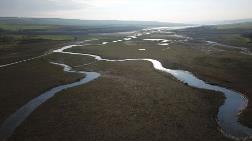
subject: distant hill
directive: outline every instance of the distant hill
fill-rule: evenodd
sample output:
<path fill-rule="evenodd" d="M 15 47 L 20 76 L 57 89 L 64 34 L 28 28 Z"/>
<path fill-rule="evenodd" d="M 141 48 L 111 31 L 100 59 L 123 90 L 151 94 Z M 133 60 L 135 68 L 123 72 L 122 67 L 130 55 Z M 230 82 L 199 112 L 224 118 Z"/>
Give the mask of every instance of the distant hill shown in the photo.
<path fill-rule="evenodd" d="M 235 20 L 228 20 L 218 21 L 206 22 L 200 23 L 203 25 L 220 25 L 231 24 L 235 24 L 248 22 L 252 22 L 252 19 L 239 19 Z"/>
<path fill-rule="evenodd" d="M 239 19 L 235 20 L 228 20 L 220 22 L 219 24 L 234 24 L 245 23 L 252 22 L 252 19 Z"/>
<path fill-rule="evenodd" d="M 243 21 L 245 22 L 241 22 L 229 24 L 216 25 L 215 27 L 218 29 L 252 29 L 252 21 Z"/>
<path fill-rule="evenodd" d="M 38 35 L 59 34 L 82 35 L 96 33 L 104 33 L 125 32 L 132 31 L 150 27 L 154 27 L 175 26 L 184 26 L 185 24 L 170 23 L 150 21 L 128 21 L 106 20 L 86 20 L 70 19 L 48 18 L 27 18 L 7 17 L 0 17 L 0 34 L 21 34 Z"/>
<path fill-rule="evenodd" d="M 186 24 L 174 23 L 159 22 L 153 21 L 129 21 L 109 20 L 88 20 L 70 19 L 50 18 L 28 18 L 8 17 L 0 17 L 0 23 L 11 24 L 22 24 L 41 25 L 54 25 L 73 26 L 79 26 L 92 27 L 103 26 L 101 27 L 108 26 L 140 26 L 144 27 L 155 26 L 177 26 L 181 25 L 182 26 Z"/>

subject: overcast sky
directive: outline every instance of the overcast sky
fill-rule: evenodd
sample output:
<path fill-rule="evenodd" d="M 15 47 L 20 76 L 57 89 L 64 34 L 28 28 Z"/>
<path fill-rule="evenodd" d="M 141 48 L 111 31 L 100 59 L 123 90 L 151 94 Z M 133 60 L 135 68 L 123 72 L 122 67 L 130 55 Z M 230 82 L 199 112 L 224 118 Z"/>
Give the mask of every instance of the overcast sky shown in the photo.
<path fill-rule="evenodd" d="M 252 0 L 0 0 L 0 16 L 29 17 L 46 17 L 69 18 L 99 20 L 145 20 L 175 22 L 187 22 L 187 23 L 203 21 L 216 21 L 236 19 L 243 19 L 252 18 Z"/>

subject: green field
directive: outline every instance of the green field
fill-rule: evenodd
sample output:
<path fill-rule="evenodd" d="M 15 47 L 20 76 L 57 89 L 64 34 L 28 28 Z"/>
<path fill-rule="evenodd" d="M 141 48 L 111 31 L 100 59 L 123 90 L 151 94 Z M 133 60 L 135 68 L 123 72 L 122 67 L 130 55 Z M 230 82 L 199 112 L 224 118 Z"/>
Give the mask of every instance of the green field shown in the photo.
<path fill-rule="evenodd" d="M 39 29 L 51 29 L 56 28 L 59 26 L 49 25 L 35 25 L 19 24 L 11 24 L 1 23 L 0 21 L 0 29 L 14 31 L 24 30 Z"/>

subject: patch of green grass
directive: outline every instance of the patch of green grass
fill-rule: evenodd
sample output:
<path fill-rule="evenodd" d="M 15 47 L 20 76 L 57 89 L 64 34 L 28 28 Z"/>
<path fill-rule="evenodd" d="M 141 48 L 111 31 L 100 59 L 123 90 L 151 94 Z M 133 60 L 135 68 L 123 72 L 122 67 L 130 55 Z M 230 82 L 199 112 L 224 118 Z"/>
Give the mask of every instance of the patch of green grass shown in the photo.
<path fill-rule="evenodd" d="M 221 42 L 227 44 L 239 46 L 244 46 L 248 45 L 248 44 L 250 41 L 250 39 L 245 37 L 240 34 L 222 34 L 218 35 L 215 35 L 217 36 L 213 37 L 212 36 L 213 40 L 218 40 L 216 41 Z"/>
<path fill-rule="evenodd" d="M 20 46 L 27 45 L 29 46 L 29 44 L 43 44 L 47 42 L 64 42 L 73 41 L 77 38 L 75 36 L 67 35 L 20 35 L 12 34 L 9 34 L 5 35 L 0 35 L 0 49 L 12 47 L 13 48 Z M 37 45 L 39 46 L 41 45 Z"/>
<path fill-rule="evenodd" d="M 23 30 L 34 29 L 50 29 L 57 28 L 57 26 L 53 25 L 35 25 L 19 24 L 12 24 L 0 23 L 0 29 L 8 30 L 13 31 Z"/>
<path fill-rule="evenodd" d="M 73 37 L 75 36 L 67 35 L 35 35 L 37 36 L 32 36 L 29 38 L 33 39 L 37 39 L 52 40 L 59 41 L 66 40 L 70 40 L 68 41 L 76 39 Z"/>
<path fill-rule="evenodd" d="M 36 39 L 30 40 L 13 40 L 11 39 L 10 41 L 3 44 L 2 42 L 0 45 L 0 64 L 7 64 L 9 63 L 18 61 L 42 55 L 42 54 L 58 47 L 65 46 L 63 45 L 67 42 L 66 41 L 62 41 L 44 40 L 34 40 Z"/>
<path fill-rule="evenodd" d="M 61 41 L 65 40 L 67 41 L 74 40 L 75 38 L 74 36 L 68 35 L 3 35 L 5 36 L 0 36 L 1 39 L 6 38 L 11 38 L 13 40 L 20 40 L 18 41 L 25 40 L 31 40 L 35 39 L 48 40 Z"/>

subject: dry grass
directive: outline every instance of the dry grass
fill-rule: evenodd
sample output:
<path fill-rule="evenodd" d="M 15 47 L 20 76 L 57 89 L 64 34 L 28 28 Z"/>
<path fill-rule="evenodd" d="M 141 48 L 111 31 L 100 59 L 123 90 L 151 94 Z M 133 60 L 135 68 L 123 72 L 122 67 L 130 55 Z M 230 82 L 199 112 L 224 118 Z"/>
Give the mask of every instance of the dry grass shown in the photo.
<path fill-rule="evenodd" d="M 180 141 L 189 140 L 226 140 L 217 129 L 217 125 L 215 118 L 218 107 L 222 102 L 223 98 L 221 95 L 206 91 L 190 88 L 177 81 L 172 77 L 163 73 L 155 71 L 152 67 L 150 63 L 136 62 L 126 62 L 116 63 L 100 62 L 85 68 L 88 69 L 98 70 L 103 73 L 101 78 L 88 84 L 62 92 L 35 111 L 18 129 L 11 140 L 85 140 L 91 141 L 94 140 L 112 141 L 147 140 L 176 140 Z"/>

